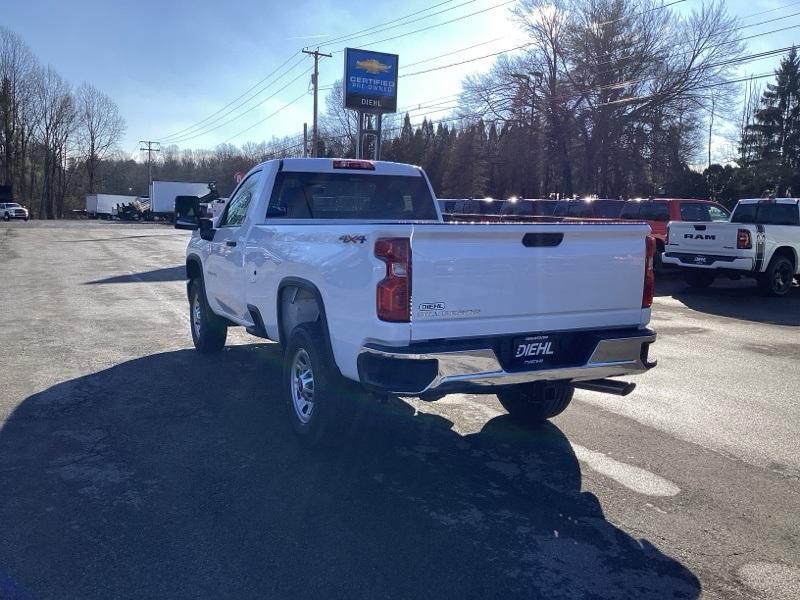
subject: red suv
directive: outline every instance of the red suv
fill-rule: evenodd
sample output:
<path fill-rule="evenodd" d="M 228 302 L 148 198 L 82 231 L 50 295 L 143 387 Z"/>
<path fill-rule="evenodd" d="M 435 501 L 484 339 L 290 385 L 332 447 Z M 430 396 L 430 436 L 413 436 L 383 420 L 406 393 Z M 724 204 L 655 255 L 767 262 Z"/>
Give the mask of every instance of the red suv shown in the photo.
<path fill-rule="evenodd" d="M 629 200 L 624 203 L 619 218 L 625 220 L 644 221 L 648 223 L 656 240 L 657 250 L 655 265 L 657 269 L 661 269 L 661 254 L 664 250 L 667 234 L 667 226 L 670 221 L 687 221 L 710 222 L 728 221 L 730 217 L 730 212 L 720 204 L 709 200 L 689 199 L 658 198 L 654 199 L 639 199 Z"/>

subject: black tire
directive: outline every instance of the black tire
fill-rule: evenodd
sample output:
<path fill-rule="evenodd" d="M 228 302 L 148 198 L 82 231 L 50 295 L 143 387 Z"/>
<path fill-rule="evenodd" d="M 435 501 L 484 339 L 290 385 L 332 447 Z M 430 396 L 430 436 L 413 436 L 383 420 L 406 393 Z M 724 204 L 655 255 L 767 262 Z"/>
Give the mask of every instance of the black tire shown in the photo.
<path fill-rule="evenodd" d="M 793 261 L 786 257 L 781 255 L 777 255 L 772 258 L 766 270 L 759 278 L 759 286 L 766 295 L 776 297 L 781 297 L 787 295 L 790 291 L 793 285 L 795 268 Z"/>
<path fill-rule="evenodd" d="M 5 213 L 4 216 L 4 220 L 6 221 L 10 221 L 10 217 L 9 213 Z"/>
<path fill-rule="evenodd" d="M 24 220 L 26 222 L 28 222 L 29 218 L 30 217 L 25 217 Z"/>
<path fill-rule="evenodd" d="M 215 314 L 209 307 L 201 280 L 195 278 L 190 285 L 189 297 L 190 315 L 190 327 L 194 346 L 200 352 L 206 354 L 219 352 L 224 348 L 227 335 L 227 324 L 225 320 Z"/>
<path fill-rule="evenodd" d="M 656 251 L 654 255 L 653 266 L 654 275 L 658 276 L 662 275 L 664 270 L 663 258 L 664 248 L 660 244 L 656 246 Z"/>
<path fill-rule="evenodd" d="M 536 425 L 558 415 L 564 411 L 572 400 L 574 389 L 572 385 L 561 383 L 529 383 L 519 385 L 497 392 L 497 396 L 500 402 L 514 420 L 525 425 Z"/>
<path fill-rule="evenodd" d="M 709 287 L 715 280 L 715 273 L 698 269 L 687 269 L 684 274 L 684 279 L 689 286 L 694 289 L 704 289 Z"/>
<path fill-rule="evenodd" d="M 330 354 L 320 323 L 303 323 L 294 328 L 289 337 L 285 350 L 282 378 L 287 412 L 292 428 L 304 445 L 310 448 L 332 447 L 341 443 L 348 427 L 351 423 L 358 393 L 355 383 L 348 380 L 340 374 Z M 308 369 L 304 377 L 302 371 Z"/>

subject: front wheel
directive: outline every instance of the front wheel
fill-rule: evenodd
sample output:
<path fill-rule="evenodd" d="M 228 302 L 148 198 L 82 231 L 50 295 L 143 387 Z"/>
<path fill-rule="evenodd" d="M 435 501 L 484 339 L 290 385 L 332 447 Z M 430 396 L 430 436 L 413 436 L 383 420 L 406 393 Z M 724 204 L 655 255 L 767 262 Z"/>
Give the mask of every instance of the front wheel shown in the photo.
<path fill-rule="evenodd" d="M 552 383 L 538 382 L 517 385 L 513 387 L 497 392 L 497 396 L 500 402 L 514 420 L 524 425 L 536 425 L 558 415 L 564 411 L 572 400 L 574 389 L 572 385 L 561 383 Z"/>
<path fill-rule="evenodd" d="M 690 269 L 685 272 L 684 277 L 687 284 L 694 289 L 704 289 L 709 287 L 715 280 L 715 274 L 712 272 L 696 269 Z"/>
<path fill-rule="evenodd" d="M 317 323 L 304 323 L 297 326 L 290 334 L 284 356 L 283 374 L 284 390 L 289 420 L 293 429 L 304 445 L 314 448 L 329 447 L 340 443 L 351 420 L 357 393 L 354 389 L 355 385 L 344 378 L 338 371 L 328 350 L 321 326 Z"/>
<path fill-rule="evenodd" d="M 794 277 L 794 265 L 792 261 L 784 256 L 774 256 L 770 262 L 765 272 L 759 277 L 759 284 L 763 292 L 770 296 L 779 297 L 787 295 L 792 288 Z"/>
<path fill-rule="evenodd" d="M 215 353 L 220 351 L 224 348 L 227 335 L 227 323 L 213 312 L 208 305 L 201 280 L 195 279 L 191 282 L 189 295 L 190 309 L 190 325 L 193 342 L 196 349 L 202 353 Z"/>

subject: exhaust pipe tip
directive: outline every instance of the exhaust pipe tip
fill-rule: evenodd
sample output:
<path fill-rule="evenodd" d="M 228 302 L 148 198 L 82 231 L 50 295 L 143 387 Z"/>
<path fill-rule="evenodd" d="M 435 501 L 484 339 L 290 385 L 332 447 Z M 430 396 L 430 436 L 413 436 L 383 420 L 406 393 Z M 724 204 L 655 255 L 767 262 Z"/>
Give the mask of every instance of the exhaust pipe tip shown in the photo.
<path fill-rule="evenodd" d="M 609 379 L 599 379 L 595 380 L 576 382 L 573 384 L 575 388 L 621 396 L 626 396 L 633 392 L 636 387 L 636 383 L 620 381 Z"/>

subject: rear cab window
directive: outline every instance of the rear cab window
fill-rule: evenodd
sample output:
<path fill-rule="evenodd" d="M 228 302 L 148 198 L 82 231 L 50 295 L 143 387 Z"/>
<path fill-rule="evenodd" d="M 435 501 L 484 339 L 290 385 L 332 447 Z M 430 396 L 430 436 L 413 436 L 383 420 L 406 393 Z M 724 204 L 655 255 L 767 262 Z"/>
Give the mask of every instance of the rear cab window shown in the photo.
<path fill-rule="evenodd" d="M 424 178 L 420 176 L 408 176 L 354 173 L 328 173 L 283 171 L 278 174 L 267 211 L 267 218 L 312 219 L 429 220 L 437 221 L 438 217 L 430 191 Z"/>
<path fill-rule="evenodd" d="M 760 202 L 756 203 L 752 203 L 738 204 L 731 218 L 731 222 L 744 224 L 749 223 L 780 225 L 800 225 L 800 214 L 797 204 L 790 204 L 770 202 Z"/>

